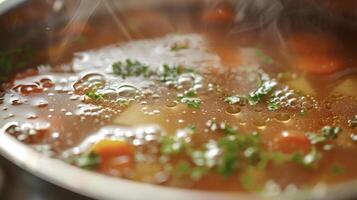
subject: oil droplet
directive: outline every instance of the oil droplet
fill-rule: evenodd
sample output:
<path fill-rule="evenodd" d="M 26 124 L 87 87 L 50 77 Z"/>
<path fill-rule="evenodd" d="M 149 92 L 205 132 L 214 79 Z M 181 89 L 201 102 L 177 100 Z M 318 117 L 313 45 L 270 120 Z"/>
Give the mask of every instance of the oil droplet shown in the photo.
<path fill-rule="evenodd" d="M 33 114 L 28 114 L 27 117 L 27 119 L 35 119 L 39 117 L 37 115 L 32 113 Z"/>
<path fill-rule="evenodd" d="M 171 108 L 176 106 L 177 104 L 177 102 L 175 101 L 167 100 L 165 104 L 167 107 Z"/>
<path fill-rule="evenodd" d="M 290 119 L 290 115 L 287 113 L 279 113 L 275 116 L 275 120 L 276 119 L 279 121 L 284 122 L 288 122 Z"/>
<path fill-rule="evenodd" d="M 53 81 L 49 78 L 42 78 L 40 81 L 41 84 L 43 88 L 50 88 L 54 86 L 54 85 Z"/>
<path fill-rule="evenodd" d="M 259 118 L 253 121 L 253 125 L 260 129 L 264 129 L 266 126 L 266 120 L 262 118 Z"/>
<path fill-rule="evenodd" d="M 21 84 L 14 87 L 14 90 L 20 93 L 20 94 L 27 95 L 31 94 L 32 93 L 39 93 L 43 91 L 43 88 L 38 85 L 39 84 L 33 83 L 29 83 L 31 84 Z"/>
<path fill-rule="evenodd" d="M 48 106 L 48 102 L 44 100 L 39 100 L 39 101 L 35 103 L 35 107 L 36 106 L 40 108 L 42 108 Z"/>
<path fill-rule="evenodd" d="M 135 87 L 135 86 L 127 84 L 123 85 L 121 85 L 117 90 L 118 95 L 122 97 L 133 97 L 137 94 L 138 90 L 139 89 Z"/>
<path fill-rule="evenodd" d="M 24 103 L 24 101 L 17 97 L 12 97 L 10 100 L 11 104 L 17 106 L 15 105 L 20 105 Z"/>
<path fill-rule="evenodd" d="M 102 74 L 94 73 L 91 73 L 87 74 L 81 78 L 75 83 L 74 83 L 73 87 L 76 91 L 80 91 L 80 94 L 83 94 L 87 92 L 93 88 L 102 88 L 105 84 L 106 83 L 105 78 Z"/>
<path fill-rule="evenodd" d="M 263 108 L 256 106 L 254 109 L 254 111 L 259 113 L 263 111 Z"/>
<path fill-rule="evenodd" d="M 239 112 L 241 111 L 240 107 L 236 106 L 228 106 L 225 111 L 226 111 L 226 113 L 234 115 L 235 114 L 241 113 Z"/>

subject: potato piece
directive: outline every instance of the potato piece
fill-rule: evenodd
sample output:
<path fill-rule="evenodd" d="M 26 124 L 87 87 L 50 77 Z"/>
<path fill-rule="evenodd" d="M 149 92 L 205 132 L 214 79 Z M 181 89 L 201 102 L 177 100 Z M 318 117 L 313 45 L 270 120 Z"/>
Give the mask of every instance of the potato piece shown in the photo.
<path fill-rule="evenodd" d="M 172 108 L 164 106 L 154 105 L 148 105 L 132 104 L 129 108 L 113 120 L 115 124 L 127 125 L 132 126 L 140 124 L 157 124 L 169 132 L 174 132 L 178 127 L 175 126 L 175 121 L 169 121 L 175 119 L 179 116 L 179 112 L 186 108 L 186 105 L 180 104 Z M 151 112 L 155 110 L 161 111 L 159 113 L 153 114 L 149 114 L 144 112 Z"/>
<path fill-rule="evenodd" d="M 341 94 L 343 95 L 357 97 L 357 79 L 350 78 L 345 80 L 336 87 L 335 87 L 331 93 L 334 94 Z"/>
<path fill-rule="evenodd" d="M 290 87 L 295 90 L 304 94 L 305 95 L 315 96 L 316 94 L 315 90 L 313 89 L 311 85 L 306 79 L 307 78 L 302 77 L 298 77 L 298 78 L 290 80 L 287 83 L 289 86 Z"/>

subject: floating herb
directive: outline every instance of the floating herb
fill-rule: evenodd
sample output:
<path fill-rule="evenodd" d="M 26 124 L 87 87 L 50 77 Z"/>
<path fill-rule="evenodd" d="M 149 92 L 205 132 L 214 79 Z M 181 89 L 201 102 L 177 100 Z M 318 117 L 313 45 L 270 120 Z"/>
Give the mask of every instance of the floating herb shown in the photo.
<path fill-rule="evenodd" d="M 133 76 L 146 76 L 144 77 L 150 76 L 153 72 L 148 69 L 150 68 L 146 65 L 136 60 L 134 60 L 126 59 L 124 62 L 120 61 L 113 64 L 112 67 L 113 73 L 125 79 L 125 78 Z"/>
<path fill-rule="evenodd" d="M 186 161 L 182 160 L 183 161 L 180 161 L 174 166 L 173 173 L 174 176 L 179 177 L 185 176 L 189 174 L 191 170 L 191 168 L 190 164 Z"/>
<path fill-rule="evenodd" d="M 319 159 L 320 157 L 320 155 L 315 147 L 313 147 L 309 153 L 305 154 L 305 155 L 300 153 L 296 153 L 292 155 L 291 160 L 292 161 L 298 164 L 300 164 L 306 167 L 310 168 L 314 166 Z"/>
<path fill-rule="evenodd" d="M 272 80 L 265 80 L 263 79 L 260 83 L 259 87 L 254 91 L 249 94 L 248 97 L 248 101 L 250 105 L 255 105 L 260 102 L 261 102 L 265 95 L 266 95 L 272 91 L 277 84 L 278 83 Z"/>
<path fill-rule="evenodd" d="M 273 96 L 269 98 L 268 103 L 268 110 L 273 111 L 279 109 L 281 107 L 281 103 L 279 99 L 274 96 Z"/>
<path fill-rule="evenodd" d="M 85 94 L 85 95 L 93 100 L 97 101 L 102 100 L 104 99 L 103 94 L 100 93 L 96 90 L 92 90 L 88 92 Z"/>
<path fill-rule="evenodd" d="M 171 81 L 175 81 L 179 75 L 180 75 L 184 73 L 194 73 L 196 72 L 192 69 L 187 68 L 182 66 L 172 66 L 165 64 L 164 63 L 162 70 L 163 71 L 159 74 L 160 76 L 160 80 L 163 82 Z"/>
<path fill-rule="evenodd" d="M 193 108 L 197 109 L 200 108 L 201 102 L 202 101 L 198 98 L 190 97 L 184 97 L 180 98 L 181 103 L 187 104 L 187 106 Z"/>
<path fill-rule="evenodd" d="M 338 135 L 341 133 L 342 129 L 340 127 L 324 126 L 321 130 L 322 135 L 328 140 L 328 139 L 333 140 L 333 139 L 337 139 Z"/>
<path fill-rule="evenodd" d="M 312 144 L 316 144 L 325 142 L 328 140 L 332 140 L 337 139 L 342 130 L 342 129 L 338 127 L 325 126 L 321 129 L 320 134 L 313 133 L 311 132 L 307 133 L 307 136 L 311 143 Z"/>
<path fill-rule="evenodd" d="M 236 104 L 240 104 L 244 102 L 245 101 L 245 97 L 243 97 L 239 95 L 231 95 L 233 96 L 229 96 L 225 97 L 224 101 L 229 104 L 232 105 Z"/>
<path fill-rule="evenodd" d="M 330 171 L 332 175 L 337 176 L 343 174 L 345 172 L 345 168 L 343 166 L 335 164 L 335 165 L 332 166 Z"/>
<path fill-rule="evenodd" d="M 234 173 L 235 169 L 237 168 L 238 152 L 238 145 L 237 138 L 235 137 L 224 137 L 218 141 L 218 146 L 222 149 L 223 153 L 218 162 L 218 171 L 221 175 L 226 176 L 228 176 Z"/>
<path fill-rule="evenodd" d="M 89 152 L 91 153 L 86 153 L 79 156 L 80 157 L 75 158 L 74 163 L 76 166 L 87 169 L 92 169 L 96 168 L 99 165 L 101 161 L 100 156 L 93 152 Z"/>

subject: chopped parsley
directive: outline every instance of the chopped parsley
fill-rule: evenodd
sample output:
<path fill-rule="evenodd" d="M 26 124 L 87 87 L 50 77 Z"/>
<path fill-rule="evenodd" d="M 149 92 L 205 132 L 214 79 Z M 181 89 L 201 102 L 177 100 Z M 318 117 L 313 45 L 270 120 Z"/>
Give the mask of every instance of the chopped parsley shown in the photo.
<path fill-rule="evenodd" d="M 328 126 L 324 126 L 321 130 L 320 132 L 322 133 L 318 134 L 314 133 L 311 132 L 307 133 L 307 136 L 310 141 L 311 144 L 316 144 L 323 143 L 329 140 L 332 140 L 337 139 L 342 130 L 341 128 L 337 127 Z"/>
<path fill-rule="evenodd" d="M 338 135 L 341 133 L 342 129 L 339 127 L 324 126 L 321 130 L 322 135 L 328 140 L 328 139 L 332 140 L 333 139 L 337 139 Z"/>
<path fill-rule="evenodd" d="M 341 174 L 345 173 L 345 168 L 343 166 L 335 164 L 335 165 L 332 166 L 330 170 L 331 174 L 335 176 L 341 175 Z"/>
<path fill-rule="evenodd" d="M 182 138 L 174 136 L 166 136 L 162 138 L 160 152 L 163 154 L 168 154 L 166 155 L 176 154 L 180 153 L 184 148 L 186 144 L 186 142 L 184 138 Z"/>
<path fill-rule="evenodd" d="M 278 98 L 277 98 L 274 96 L 273 96 L 269 98 L 268 103 L 268 110 L 273 111 L 279 109 L 281 107 L 281 103 Z"/>
<path fill-rule="evenodd" d="M 149 66 L 146 65 L 136 60 L 126 59 L 124 62 L 120 61 L 113 64 L 112 67 L 113 73 L 117 75 L 122 77 L 124 79 L 128 77 L 135 76 L 143 76 L 147 77 L 151 75 L 153 72 L 149 70 Z"/>
<path fill-rule="evenodd" d="M 85 94 L 85 95 L 91 99 L 97 101 L 104 99 L 103 94 L 100 93 L 96 90 L 92 90 L 88 92 Z"/>
<path fill-rule="evenodd" d="M 233 174 L 233 173 L 237 167 L 238 163 L 237 161 L 238 155 L 238 145 L 237 138 L 235 137 L 224 137 L 218 141 L 218 146 L 222 149 L 223 153 L 218 162 L 218 171 L 221 175 L 226 176 Z"/>
<path fill-rule="evenodd" d="M 232 105 L 236 104 L 240 104 L 244 102 L 245 100 L 245 98 L 239 95 L 231 95 L 233 96 L 229 96 L 225 97 L 224 101 L 229 104 Z"/>
<path fill-rule="evenodd" d="M 311 166 L 312 168 L 318 159 L 319 161 L 320 155 L 315 147 L 313 147 L 309 153 L 305 154 L 305 155 L 300 153 L 296 153 L 292 155 L 291 160 L 296 163 L 304 166 L 310 168 Z"/>
<path fill-rule="evenodd" d="M 177 177 L 181 177 L 186 175 L 190 173 L 191 169 L 191 167 L 189 163 L 186 161 L 182 160 L 178 162 L 174 167 L 173 171 L 173 175 Z"/>
<path fill-rule="evenodd" d="M 162 72 L 158 75 L 160 75 L 160 79 L 162 82 L 175 81 L 176 81 L 177 77 L 182 74 L 185 73 L 192 73 L 196 72 L 192 69 L 187 68 L 182 66 L 172 66 L 165 64 L 164 63 L 162 70 Z"/>
<path fill-rule="evenodd" d="M 274 89 L 277 84 L 277 82 L 273 80 L 262 80 L 260 83 L 259 87 L 254 91 L 249 94 L 248 97 L 248 101 L 250 105 L 255 105 L 262 101 L 262 99 Z"/>
<path fill-rule="evenodd" d="M 101 161 L 100 156 L 93 152 L 89 152 L 91 153 L 87 153 L 80 155 L 81 156 L 75 158 L 74 163 L 76 166 L 87 169 L 94 169 L 99 165 Z"/>
<path fill-rule="evenodd" d="M 187 104 L 188 107 L 197 109 L 200 108 L 201 102 L 202 101 L 198 98 L 194 97 L 183 97 L 181 98 L 180 99 L 181 103 Z"/>

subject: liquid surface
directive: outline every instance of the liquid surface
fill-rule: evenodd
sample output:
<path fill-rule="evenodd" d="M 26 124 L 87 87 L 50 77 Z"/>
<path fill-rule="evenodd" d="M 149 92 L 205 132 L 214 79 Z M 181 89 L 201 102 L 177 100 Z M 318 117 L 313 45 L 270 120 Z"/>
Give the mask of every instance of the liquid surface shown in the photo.
<path fill-rule="evenodd" d="M 324 34 L 316 36 L 296 33 L 288 42 L 290 57 L 284 59 L 260 46 L 240 46 L 233 48 L 228 44 L 218 42 L 217 38 L 196 34 L 177 34 L 149 40 L 140 40 L 109 46 L 100 49 L 76 53 L 71 63 L 52 67 L 44 66 L 17 74 L 13 81 L 6 83 L 0 101 L 0 125 L 5 132 L 41 152 L 82 168 L 117 177 L 155 184 L 185 188 L 227 191 L 261 191 L 274 187 L 283 190 L 301 189 L 323 183 L 331 184 L 357 179 L 355 155 L 357 151 L 356 141 L 357 113 L 357 76 L 353 73 L 354 69 L 345 67 L 349 61 L 344 53 L 335 53 L 334 49 L 339 49 L 339 42 Z"/>

